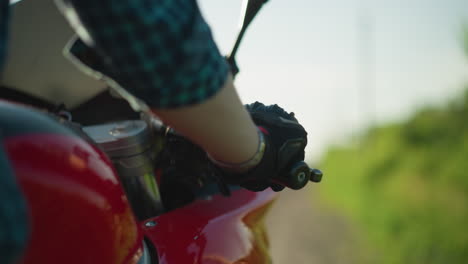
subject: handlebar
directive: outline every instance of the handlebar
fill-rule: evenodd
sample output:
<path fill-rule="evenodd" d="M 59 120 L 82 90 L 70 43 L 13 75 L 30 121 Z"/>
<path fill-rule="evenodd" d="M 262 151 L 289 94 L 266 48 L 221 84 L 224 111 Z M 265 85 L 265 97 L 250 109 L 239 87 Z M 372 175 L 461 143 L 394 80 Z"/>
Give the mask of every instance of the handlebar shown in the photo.
<path fill-rule="evenodd" d="M 301 189 L 310 181 L 318 183 L 322 180 L 323 174 L 320 170 L 311 168 L 303 161 L 301 161 L 294 164 L 286 175 L 283 175 L 277 178 L 272 179 L 277 183 L 292 189 L 297 190 Z"/>
<path fill-rule="evenodd" d="M 286 172 L 277 177 L 272 178 L 271 180 L 276 183 L 294 190 L 298 190 L 303 188 L 309 181 L 317 183 L 321 182 L 324 173 L 318 169 L 310 168 L 305 161 L 300 161 L 295 163 L 286 170 Z M 181 159 L 185 159 L 188 152 L 190 152 L 190 149 L 200 151 L 193 155 L 195 156 L 200 155 L 204 152 L 184 137 L 172 129 L 167 131 L 166 137 L 173 139 L 169 142 L 179 142 L 179 144 L 174 144 L 177 148 L 172 151 L 168 151 L 173 154 L 178 153 L 185 156 Z M 188 148 L 183 148 L 182 146 L 186 146 Z"/>

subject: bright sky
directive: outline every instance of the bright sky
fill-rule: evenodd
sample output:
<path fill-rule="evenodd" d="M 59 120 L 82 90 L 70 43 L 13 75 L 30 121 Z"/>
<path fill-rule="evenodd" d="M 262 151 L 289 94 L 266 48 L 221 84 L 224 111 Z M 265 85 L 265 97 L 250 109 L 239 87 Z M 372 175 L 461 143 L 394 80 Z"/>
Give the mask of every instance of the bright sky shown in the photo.
<path fill-rule="evenodd" d="M 370 122 L 379 122 L 402 119 L 425 103 L 439 103 L 453 97 L 462 90 L 462 85 L 468 83 L 468 57 L 464 55 L 461 44 L 462 24 L 468 25 L 468 0 L 385 0 L 368 1 L 348 0 L 270 0 L 250 27 L 241 46 L 237 60 L 241 70 L 236 81 L 238 89 L 244 102 L 261 101 L 270 104 L 275 102 L 289 111 L 293 111 L 309 132 L 308 158 L 318 158 L 328 144 L 339 141 Z M 241 0 L 198 0 L 206 17 L 212 28 L 216 39 L 223 53 L 228 53 L 236 35 L 241 4 Z M 369 25 L 367 32 L 362 23 Z"/>

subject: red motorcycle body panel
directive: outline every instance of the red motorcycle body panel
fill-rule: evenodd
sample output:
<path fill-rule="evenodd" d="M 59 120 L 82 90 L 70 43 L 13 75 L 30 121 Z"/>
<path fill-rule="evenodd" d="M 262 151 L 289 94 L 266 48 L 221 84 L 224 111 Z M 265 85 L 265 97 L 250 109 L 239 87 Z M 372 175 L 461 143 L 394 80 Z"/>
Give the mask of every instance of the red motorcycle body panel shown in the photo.
<path fill-rule="evenodd" d="M 3 143 L 20 186 L 24 193 L 29 211 L 30 233 L 30 240 L 23 258 L 19 263 L 30 264 L 56 264 L 60 263 L 75 264 L 136 264 L 142 253 L 142 242 L 145 237 L 149 248 L 156 249 L 160 264 L 264 264 L 271 263 L 268 251 L 268 242 L 263 222 L 264 216 L 277 194 L 270 190 L 256 193 L 241 189 L 233 192 L 231 197 L 215 195 L 205 199 L 200 199 L 186 206 L 140 223 L 136 222 L 115 170 L 111 162 L 104 153 L 68 130 L 59 123 L 32 109 L 0 101 L 0 126 L 3 130 Z"/>
<path fill-rule="evenodd" d="M 256 193 L 245 190 L 233 191 L 231 198 L 216 195 L 204 200 L 198 200 L 187 206 L 141 223 L 145 236 L 150 240 L 157 250 L 160 264 L 173 264 L 177 263 L 192 264 L 264 264 L 271 263 L 268 251 L 268 241 L 263 222 L 264 216 L 277 194 L 270 190 Z"/>
<path fill-rule="evenodd" d="M 104 154 L 80 138 L 67 135 L 53 134 L 28 134 L 7 138 L 4 143 L 15 173 L 24 193 L 29 208 L 31 236 L 22 263 L 46 264 L 63 263 L 89 264 L 102 263 L 135 263 L 141 253 L 141 242 L 143 238 L 129 206 L 116 174 L 110 162 Z"/>

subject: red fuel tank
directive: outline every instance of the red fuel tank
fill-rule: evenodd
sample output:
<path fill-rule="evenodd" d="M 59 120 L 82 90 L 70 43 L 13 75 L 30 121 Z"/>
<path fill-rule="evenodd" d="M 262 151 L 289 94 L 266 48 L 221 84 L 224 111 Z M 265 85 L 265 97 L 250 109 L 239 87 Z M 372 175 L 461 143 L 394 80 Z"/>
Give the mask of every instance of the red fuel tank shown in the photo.
<path fill-rule="evenodd" d="M 12 167 L 27 201 L 31 234 L 24 257 L 20 263 L 45 263 L 49 264 L 58 263 L 136 263 L 142 253 L 142 233 L 137 224 L 115 171 L 107 157 L 98 149 L 65 128 L 55 119 L 34 110 L 0 101 L 0 126 L 4 135 L 4 145 Z"/>

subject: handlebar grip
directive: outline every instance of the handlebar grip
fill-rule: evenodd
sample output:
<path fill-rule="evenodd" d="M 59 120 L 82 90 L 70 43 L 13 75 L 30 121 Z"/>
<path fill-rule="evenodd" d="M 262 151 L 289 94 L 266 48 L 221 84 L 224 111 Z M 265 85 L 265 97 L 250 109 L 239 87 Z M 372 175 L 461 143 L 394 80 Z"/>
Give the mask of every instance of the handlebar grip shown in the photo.
<path fill-rule="evenodd" d="M 273 179 L 275 182 L 292 189 L 297 190 L 301 189 L 302 188 L 306 185 L 310 178 L 310 169 L 307 164 L 303 161 L 300 161 L 293 165 L 292 167 L 287 174 L 274 179 Z"/>
<path fill-rule="evenodd" d="M 320 170 L 316 169 L 311 169 L 304 161 L 300 161 L 293 165 L 292 167 L 286 175 L 273 179 L 275 182 L 292 189 L 297 190 L 301 189 L 307 184 L 309 180 L 317 183 L 321 181 L 323 174 Z"/>

